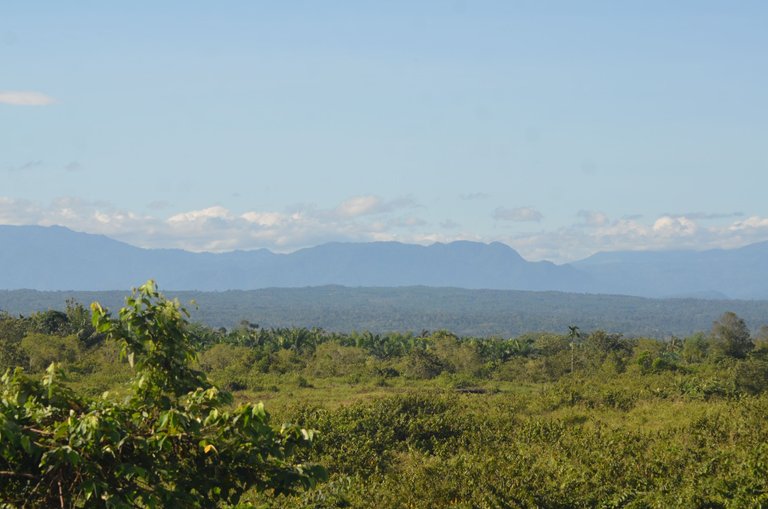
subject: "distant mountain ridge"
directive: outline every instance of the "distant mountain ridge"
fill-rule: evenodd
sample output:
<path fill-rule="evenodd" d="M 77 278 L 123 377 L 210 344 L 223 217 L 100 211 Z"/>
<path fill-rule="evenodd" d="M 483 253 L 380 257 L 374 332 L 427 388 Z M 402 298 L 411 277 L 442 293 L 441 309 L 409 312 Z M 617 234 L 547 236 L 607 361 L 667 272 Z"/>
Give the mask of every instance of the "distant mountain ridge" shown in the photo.
<path fill-rule="evenodd" d="M 685 251 L 601 252 L 571 264 L 575 269 L 591 275 L 591 293 L 614 293 L 650 297 L 685 297 L 759 299 L 768 297 L 768 242 L 759 242 L 735 249 L 714 249 L 702 251 Z"/>
<path fill-rule="evenodd" d="M 156 279 L 163 289 L 213 291 L 332 285 L 363 287 L 431 286 L 476 289 L 549 291 L 619 294 L 653 297 L 679 297 L 756 299 L 768 297 L 768 241 L 731 250 L 599 253 L 572 264 L 558 265 L 545 261 L 527 262 L 512 247 L 496 242 L 489 244 L 463 241 L 425 246 L 388 242 L 358 243 L 330 243 L 285 254 L 277 254 L 265 249 L 219 253 L 194 253 L 176 249 L 142 249 L 104 236 L 75 232 L 64 227 L 0 226 L 0 289 L 71 290 L 124 290 L 150 278 Z"/>
<path fill-rule="evenodd" d="M 334 284 L 349 286 L 423 286 L 537 290 L 576 289 L 585 285 L 584 276 L 570 266 L 559 266 L 549 262 L 527 262 L 513 249 L 501 243 L 485 244 L 464 241 L 425 247 L 394 242 L 358 243 L 330 243 L 288 254 L 276 254 L 265 249 L 222 253 L 192 253 L 181 250 L 143 249 L 99 235 L 74 232 L 62 227 L 0 226 L 0 289 L 72 290 L 108 290 L 128 288 L 150 278 L 157 279 L 164 289 L 213 291 L 254 289 L 272 287 L 298 287 Z"/>

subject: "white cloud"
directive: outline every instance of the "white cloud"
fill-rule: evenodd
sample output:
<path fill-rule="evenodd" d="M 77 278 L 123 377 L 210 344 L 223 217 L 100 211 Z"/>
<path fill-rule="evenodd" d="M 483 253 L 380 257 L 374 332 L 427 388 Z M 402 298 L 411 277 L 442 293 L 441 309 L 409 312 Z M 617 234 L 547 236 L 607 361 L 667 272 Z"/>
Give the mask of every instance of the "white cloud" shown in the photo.
<path fill-rule="evenodd" d="M 247 222 L 257 224 L 261 226 L 276 226 L 284 222 L 288 219 L 284 214 L 273 212 L 252 212 L 246 212 L 240 216 L 247 221 Z"/>
<path fill-rule="evenodd" d="M 181 248 L 193 251 L 221 251 L 267 247 L 279 251 L 289 251 L 329 241 L 351 241 L 392 240 L 402 234 L 409 235 L 426 226 L 424 219 L 411 215 L 400 216 L 397 209 L 414 206 L 411 199 L 390 200 L 348 200 L 331 209 L 320 209 L 307 205 L 286 212 L 253 210 L 238 214 L 220 205 L 180 212 L 165 218 L 126 211 L 102 202 L 90 202 L 73 198 L 58 199 L 46 206 L 26 201 L 0 197 L 0 224 L 16 224 L 63 225 L 78 231 L 104 234 L 143 247 Z M 339 210 L 347 210 L 355 214 L 340 214 Z"/>
<path fill-rule="evenodd" d="M 598 227 L 606 225 L 608 222 L 608 216 L 603 213 L 598 211 L 584 210 L 580 210 L 577 214 L 578 217 L 582 219 L 583 223 L 587 226 L 594 227 Z"/>
<path fill-rule="evenodd" d="M 743 221 L 738 221 L 732 224 L 729 228 L 729 230 L 734 231 L 747 231 L 751 230 L 768 228 L 768 218 L 761 218 L 757 216 L 752 216 L 747 219 Z"/>
<path fill-rule="evenodd" d="M 652 227 L 653 231 L 658 234 L 665 237 L 670 237 L 691 236 L 695 234 L 698 228 L 694 221 L 684 216 L 676 217 L 666 216 L 662 216 L 655 221 Z"/>
<path fill-rule="evenodd" d="M 195 223 L 204 222 L 213 219 L 222 219 L 224 220 L 231 219 L 232 215 L 226 208 L 219 206 L 214 206 L 205 209 L 180 213 L 168 218 L 168 222 L 174 224 Z"/>
<path fill-rule="evenodd" d="M 393 212 L 399 209 L 416 207 L 416 203 L 410 198 L 402 198 L 390 201 L 385 201 L 378 197 L 373 195 L 362 195 L 353 197 L 342 202 L 335 210 L 336 215 L 345 218 L 355 218 L 368 215 L 383 214 Z"/>
<path fill-rule="evenodd" d="M 408 216 L 400 218 L 396 218 L 385 223 L 386 227 L 391 229 L 393 227 L 412 228 L 426 226 L 428 223 L 424 220 L 418 217 L 414 216 Z"/>
<path fill-rule="evenodd" d="M 284 211 L 256 209 L 240 213 L 218 206 L 180 212 L 164 217 L 142 214 L 114 207 L 108 203 L 87 201 L 75 198 L 60 198 L 46 205 L 0 196 L 0 224 L 63 225 L 78 231 L 102 234 L 142 247 L 180 248 L 195 251 L 220 251 L 263 248 L 286 252 L 331 241 L 394 241 L 423 244 L 461 240 L 502 241 L 515 248 L 527 259 L 563 262 L 581 259 L 597 251 L 732 248 L 768 239 L 768 217 L 755 216 L 715 225 L 701 224 L 689 217 L 665 215 L 651 219 L 628 217 L 612 220 L 602 213 L 585 212 L 576 214 L 583 220 L 559 229 L 503 237 L 482 235 L 475 231 L 464 231 L 454 222 L 433 224 L 416 215 L 402 214 L 394 204 L 405 207 L 405 201 L 388 202 L 377 198 L 374 208 L 364 200 L 346 202 L 323 210 L 307 205 Z M 358 203 L 357 215 L 343 215 L 338 212 L 351 203 Z M 383 205 L 391 212 L 362 213 Z"/>
<path fill-rule="evenodd" d="M 598 239 L 625 239 L 629 238 L 638 239 L 647 237 L 650 229 L 645 225 L 633 219 L 622 218 L 612 222 L 606 222 L 592 233 L 591 237 Z"/>
<path fill-rule="evenodd" d="M 18 106 L 42 106 L 51 104 L 55 102 L 53 98 L 39 92 L 29 91 L 0 91 L 0 104 L 4 104 Z"/>
<path fill-rule="evenodd" d="M 499 207 L 494 210 L 493 218 L 497 220 L 520 222 L 537 222 L 541 220 L 543 216 L 539 211 L 531 207 L 523 207 L 511 208 Z"/>
<path fill-rule="evenodd" d="M 738 217 L 742 217 L 745 215 L 741 212 L 737 211 L 736 212 L 724 213 L 691 212 L 679 214 L 663 214 L 665 215 L 675 217 L 679 217 L 683 216 L 695 220 L 707 220 L 726 219 Z"/>
<path fill-rule="evenodd" d="M 342 217 L 355 217 L 375 213 L 381 209 L 382 201 L 376 196 L 369 195 L 367 196 L 359 196 L 348 199 L 339 205 L 336 210 Z"/>
<path fill-rule="evenodd" d="M 40 218 L 40 214 L 37 206 L 31 202 L 24 200 L 16 200 L 6 197 L 0 197 L 0 224 L 18 225 L 29 224 L 38 224 Z"/>
<path fill-rule="evenodd" d="M 615 220 L 605 218 L 600 226 L 586 229 L 582 223 L 552 231 L 546 231 L 510 237 L 503 240 L 520 251 L 523 256 L 530 259 L 546 259 L 558 262 L 575 261 L 599 251 L 632 250 L 652 250 L 733 248 L 760 241 L 768 240 L 768 218 L 756 216 L 723 225 L 704 226 L 689 217 L 663 215 L 650 223 L 644 222 L 638 217 L 627 217 Z"/>

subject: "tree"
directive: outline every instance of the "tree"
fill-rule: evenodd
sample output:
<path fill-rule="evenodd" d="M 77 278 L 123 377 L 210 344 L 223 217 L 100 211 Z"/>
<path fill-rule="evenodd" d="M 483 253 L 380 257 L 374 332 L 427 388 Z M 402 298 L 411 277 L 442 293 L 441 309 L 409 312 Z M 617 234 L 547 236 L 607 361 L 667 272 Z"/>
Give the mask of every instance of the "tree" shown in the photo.
<path fill-rule="evenodd" d="M 32 315 L 33 328 L 35 332 L 48 335 L 65 335 L 69 333 L 69 326 L 67 314 L 60 311 L 52 310 L 41 312 L 39 312 Z"/>
<path fill-rule="evenodd" d="M 761 326 L 756 336 L 756 341 L 763 342 L 768 342 L 768 325 L 764 325 L 762 326 Z"/>
<path fill-rule="evenodd" d="M 26 336 L 21 340 L 20 345 L 27 359 L 27 364 L 31 372 L 43 373 L 53 361 L 62 361 L 70 363 L 76 360 L 80 354 L 80 344 L 76 336 L 61 336 L 36 333 L 33 333 Z"/>
<path fill-rule="evenodd" d="M 595 330 L 586 339 L 586 350 L 588 362 L 591 362 L 593 368 L 598 368 L 606 363 L 618 372 L 622 372 L 625 368 L 629 358 L 632 354 L 632 344 L 623 338 L 621 334 L 615 333 L 611 333 L 601 330 Z"/>
<path fill-rule="evenodd" d="M 581 337 L 579 326 L 575 326 L 571 325 L 573 326 L 568 326 L 569 330 L 569 334 L 571 353 L 571 375 L 574 371 L 575 351 L 575 344 Z"/>
<path fill-rule="evenodd" d="M 762 325 L 755 337 L 754 343 L 755 347 L 755 351 L 752 353 L 756 353 L 762 356 L 766 356 L 768 353 L 768 325 Z"/>
<path fill-rule="evenodd" d="M 53 363 L 41 381 L 32 380 L 19 369 L 6 372 L 0 383 L 0 502 L 12 506 L 59 507 L 217 507 L 221 504 L 236 504 L 247 490 L 254 489 L 274 494 L 291 492 L 301 487 L 310 487 L 326 476 L 322 467 L 290 461 L 297 448 L 311 444 L 314 432 L 287 425 L 278 430 L 273 429 L 263 405 L 243 405 L 229 412 L 224 408 L 233 401 L 230 394 L 211 385 L 202 373 L 190 367 L 195 355 L 190 342 L 186 312 L 177 301 L 166 300 L 151 281 L 134 291 L 116 318 L 96 303 L 92 304 L 94 327 L 108 339 L 120 343 L 122 354 L 136 370 L 130 395 L 124 402 L 114 402 L 108 397 L 92 400 L 79 395 L 59 383 L 59 370 Z"/>
<path fill-rule="evenodd" d="M 722 354 L 729 357 L 738 358 L 744 358 L 751 351 L 754 346 L 751 340 L 750 332 L 744 320 L 734 313 L 729 311 L 724 313 L 719 319 L 713 323 L 712 333 L 713 347 Z"/>
<path fill-rule="evenodd" d="M 697 363 L 702 362 L 707 358 L 711 342 L 705 332 L 698 332 L 686 338 L 683 343 L 682 356 L 686 363 Z"/>

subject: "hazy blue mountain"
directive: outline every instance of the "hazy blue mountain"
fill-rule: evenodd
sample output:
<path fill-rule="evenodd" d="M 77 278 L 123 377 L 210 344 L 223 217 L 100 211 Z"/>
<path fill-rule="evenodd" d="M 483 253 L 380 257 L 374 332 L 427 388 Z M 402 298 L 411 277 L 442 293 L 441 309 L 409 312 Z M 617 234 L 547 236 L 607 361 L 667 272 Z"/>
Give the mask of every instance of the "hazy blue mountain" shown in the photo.
<path fill-rule="evenodd" d="M 102 236 L 75 232 L 62 227 L 0 226 L 0 288 L 11 289 L 24 288 L 42 290 L 95 290 L 126 289 L 150 278 L 156 279 L 164 289 L 216 290 L 314 286 L 332 284 L 352 286 L 402 286 L 415 285 L 474 288 L 531 290 L 578 290 L 587 286 L 586 277 L 569 266 L 560 266 L 547 262 L 527 262 L 511 247 L 498 243 L 456 242 L 425 247 L 392 242 L 362 243 L 331 243 L 289 254 L 275 254 L 267 250 L 241 251 L 219 254 L 164 250 L 142 249 Z"/>
<path fill-rule="evenodd" d="M 761 242 L 736 249 L 726 250 L 647 252 L 601 252 L 571 265 L 590 276 L 592 283 L 591 291 L 597 293 L 609 293 L 655 297 L 675 297 L 756 299 L 768 297 L 768 242 Z"/>
<path fill-rule="evenodd" d="M 335 284 L 349 286 L 404 286 L 419 285 L 439 287 L 540 290 L 574 290 L 582 287 L 586 282 L 585 278 L 570 266 L 558 266 L 548 262 L 527 262 L 513 249 L 501 243 L 486 244 L 462 241 L 445 244 L 435 244 L 428 247 L 389 242 L 347 244 L 343 243 L 331 243 L 298 251 L 285 257 L 281 265 L 287 273 L 282 277 L 287 284 L 273 286 L 298 286 Z"/>
<path fill-rule="evenodd" d="M 122 290 L 154 277 L 165 290 L 191 290 L 212 291 L 332 285 L 363 287 L 433 286 L 478 289 L 553 291 L 633 295 L 637 296 L 717 299 L 730 298 L 751 299 L 768 298 L 768 241 L 730 250 L 647 252 L 611 252 L 599 253 L 569 265 L 526 261 L 513 249 L 501 243 L 456 242 L 423 246 L 389 242 L 359 243 L 330 243 L 285 254 L 275 254 L 266 249 L 223 253 L 193 253 L 180 250 L 142 249 L 103 236 L 75 232 L 62 227 L 0 226 L 0 289 L 75 290 Z"/>

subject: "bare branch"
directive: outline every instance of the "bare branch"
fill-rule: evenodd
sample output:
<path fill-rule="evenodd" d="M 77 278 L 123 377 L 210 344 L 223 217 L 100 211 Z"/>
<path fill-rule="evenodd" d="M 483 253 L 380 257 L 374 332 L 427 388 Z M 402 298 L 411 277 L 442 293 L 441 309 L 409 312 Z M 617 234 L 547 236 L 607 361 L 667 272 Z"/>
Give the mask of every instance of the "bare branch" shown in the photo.
<path fill-rule="evenodd" d="M 30 479 L 37 479 L 37 476 L 28 473 L 9 471 L 0 471 L 0 476 L 9 477 L 20 477 Z"/>

